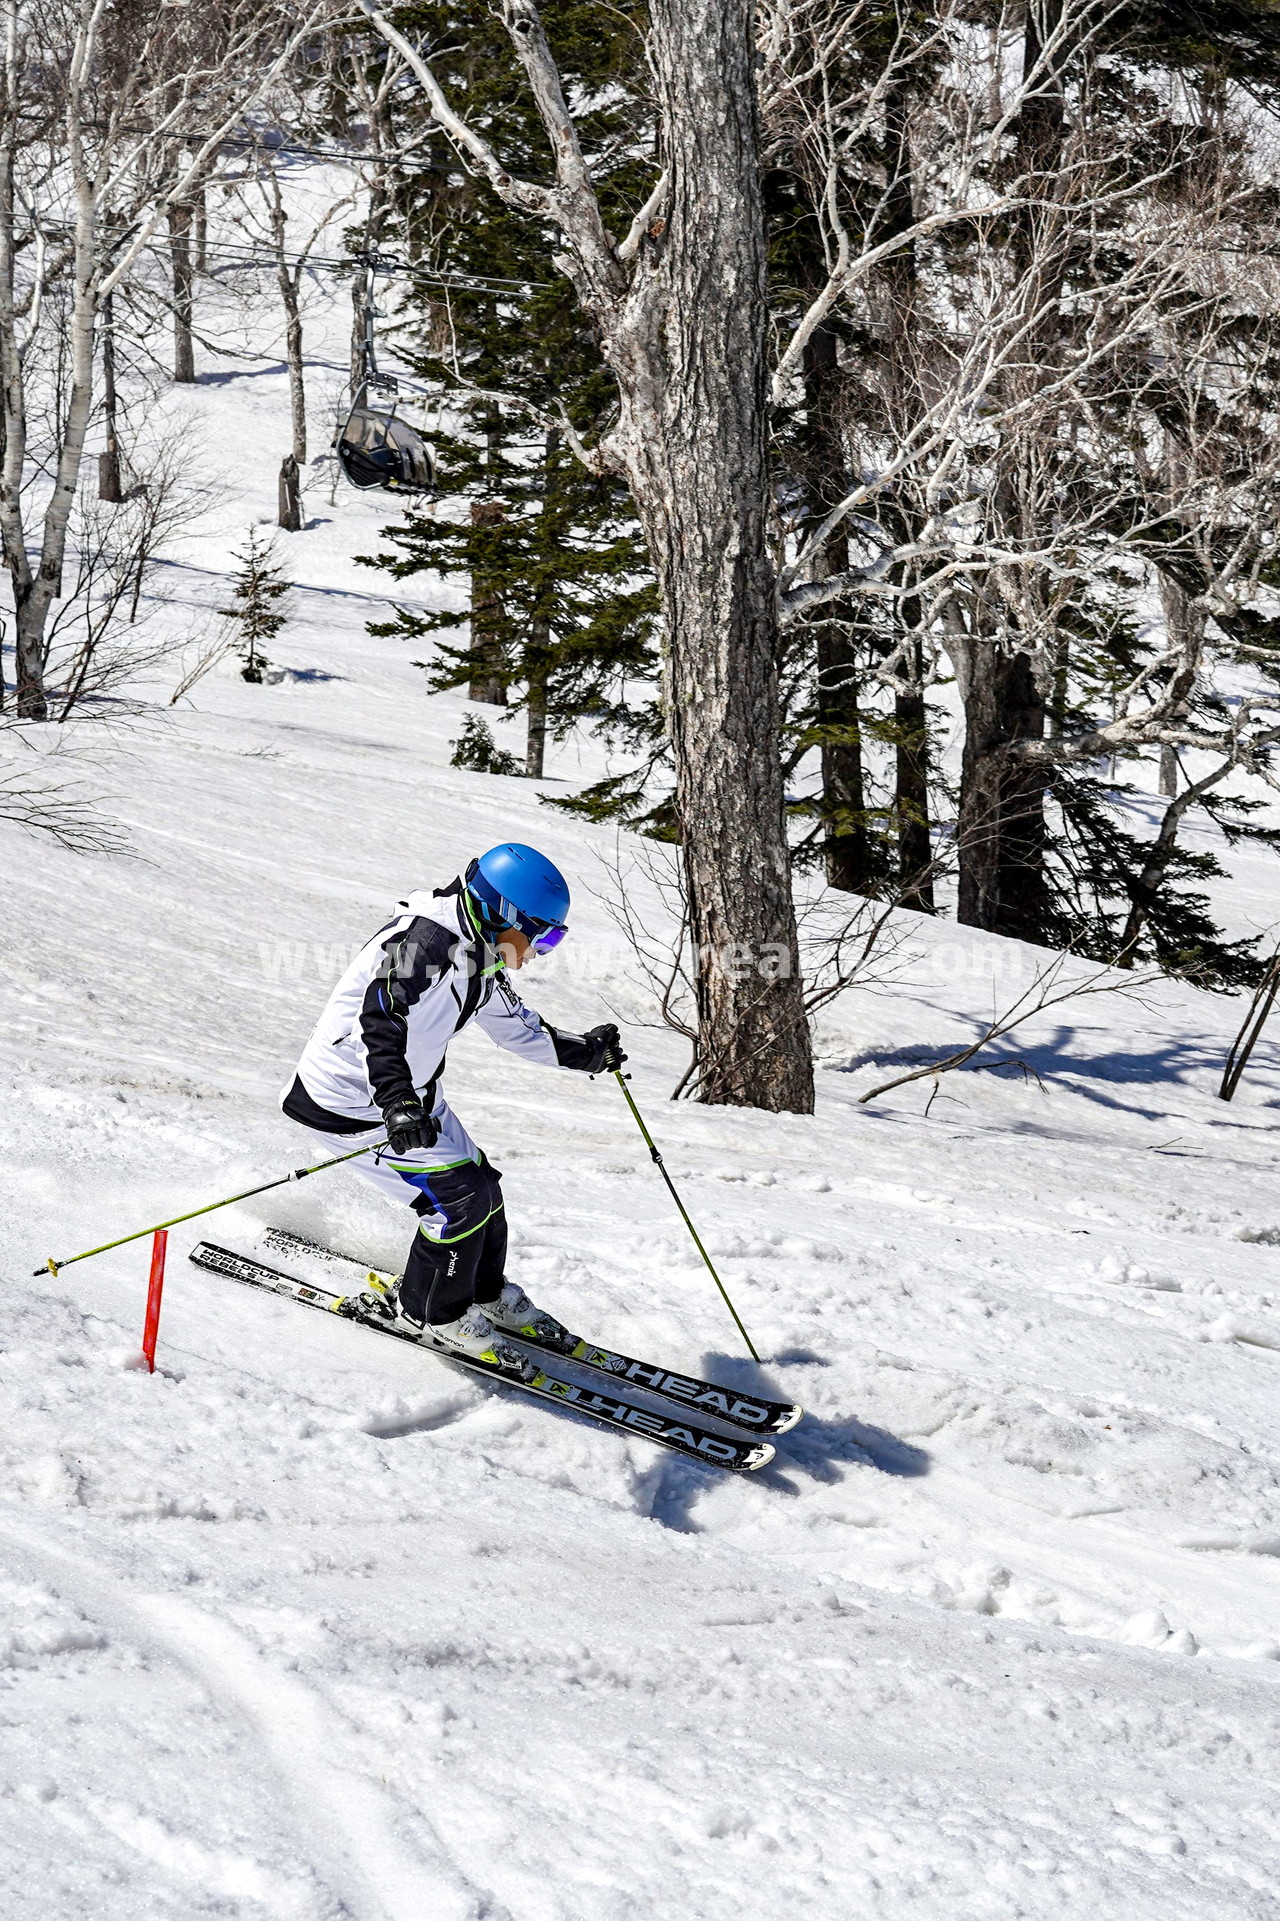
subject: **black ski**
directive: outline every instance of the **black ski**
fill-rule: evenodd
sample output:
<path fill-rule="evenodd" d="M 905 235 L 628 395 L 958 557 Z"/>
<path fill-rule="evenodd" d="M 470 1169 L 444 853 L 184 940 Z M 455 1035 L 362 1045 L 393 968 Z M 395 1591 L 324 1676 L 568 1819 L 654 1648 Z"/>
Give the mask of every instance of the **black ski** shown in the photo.
<path fill-rule="evenodd" d="M 625 1395 L 603 1393 L 539 1367 L 529 1380 L 513 1370 L 465 1357 L 405 1327 L 362 1316 L 348 1316 L 357 1325 L 413 1344 L 488 1380 L 499 1380 L 543 1400 L 570 1407 L 603 1425 L 640 1435 L 689 1458 L 733 1472 L 751 1472 L 771 1461 L 775 1450 L 767 1443 L 734 1441 L 685 1422 L 667 1419 Z M 276 1271 L 260 1261 L 202 1241 L 188 1256 L 198 1266 L 248 1285 L 333 1313 L 341 1313 L 344 1297 Z"/>
<path fill-rule="evenodd" d="M 803 1416 L 800 1405 L 763 1398 L 695 1377 L 680 1375 L 658 1364 L 639 1360 L 570 1334 L 566 1345 L 538 1339 L 533 1335 L 504 1328 L 504 1334 L 542 1352 L 558 1355 L 606 1374 L 613 1381 L 643 1388 L 646 1392 L 753 1433 L 775 1436 L 788 1432 Z M 393 1279 L 319 1243 L 280 1228 L 267 1228 L 262 1240 L 287 1255 L 301 1252 L 350 1273 L 353 1287 L 366 1285 L 364 1277 L 373 1271 L 381 1281 Z"/>

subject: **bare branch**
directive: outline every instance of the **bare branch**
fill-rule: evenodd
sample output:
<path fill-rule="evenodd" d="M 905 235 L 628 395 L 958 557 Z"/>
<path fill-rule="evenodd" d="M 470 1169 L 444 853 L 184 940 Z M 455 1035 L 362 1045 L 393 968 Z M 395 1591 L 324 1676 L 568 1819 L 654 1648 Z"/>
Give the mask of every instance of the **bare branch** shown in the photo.
<path fill-rule="evenodd" d="M 373 0 L 357 0 L 357 4 L 381 37 L 401 56 L 424 90 L 435 119 L 463 156 L 471 160 L 506 204 L 531 213 L 553 215 L 552 197 L 547 189 L 512 175 L 503 165 L 489 143 L 452 109 L 444 92 L 427 62 L 400 31 L 389 22 Z"/>
<path fill-rule="evenodd" d="M 1008 1009 L 993 1018 L 974 1042 L 950 1055 L 878 1085 L 859 1098 L 859 1104 L 865 1104 L 901 1086 L 961 1068 L 983 1049 L 1034 1016 L 1070 999 L 1104 993 L 1122 993 L 1136 990 L 1162 978 L 1159 973 L 1118 981 L 1110 977 L 1113 970 L 1104 967 L 1086 978 L 1058 989 L 1058 983 L 1069 956 L 1060 954 L 1055 960 L 1038 970 L 1031 984 Z"/>
<path fill-rule="evenodd" d="M 616 258 L 623 264 L 630 264 L 634 259 L 645 236 L 660 218 L 668 197 L 670 185 L 670 175 L 664 170 L 659 176 L 648 197 L 634 217 L 627 234 L 615 247 Z"/>
<path fill-rule="evenodd" d="M 574 123 L 564 96 L 561 78 L 546 38 L 536 0 L 503 0 L 503 19 L 527 77 L 553 149 L 558 186 L 549 197 L 549 208 L 578 255 L 596 303 L 619 296 L 626 284 L 619 257 L 608 237 Z"/>

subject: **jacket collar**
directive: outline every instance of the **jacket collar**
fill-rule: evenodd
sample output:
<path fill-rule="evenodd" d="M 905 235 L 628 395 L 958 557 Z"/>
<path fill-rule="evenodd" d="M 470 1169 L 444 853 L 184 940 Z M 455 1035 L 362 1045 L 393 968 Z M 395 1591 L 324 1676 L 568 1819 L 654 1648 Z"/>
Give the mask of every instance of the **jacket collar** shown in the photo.
<path fill-rule="evenodd" d="M 458 876 L 444 888 L 412 893 L 404 904 L 407 909 L 436 921 L 458 936 L 474 953 L 473 965 L 482 975 L 505 976 L 507 969 L 497 949 L 476 926 L 469 911 L 462 879 Z"/>

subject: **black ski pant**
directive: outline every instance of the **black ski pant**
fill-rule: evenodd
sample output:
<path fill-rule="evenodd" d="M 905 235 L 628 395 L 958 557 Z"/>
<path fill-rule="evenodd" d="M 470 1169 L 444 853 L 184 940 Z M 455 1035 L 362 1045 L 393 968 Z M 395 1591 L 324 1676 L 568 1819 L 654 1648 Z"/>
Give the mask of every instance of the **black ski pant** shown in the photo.
<path fill-rule="evenodd" d="M 503 1284 L 507 1246 L 507 1232 L 499 1174 L 485 1162 L 467 1162 L 419 1176 L 414 1183 L 421 1191 L 412 1206 L 424 1217 L 410 1250 L 399 1294 L 400 1312 L 418 1324 L 438 1324 L 458 1319 L 472 1303 L 495 1301 Z"/>

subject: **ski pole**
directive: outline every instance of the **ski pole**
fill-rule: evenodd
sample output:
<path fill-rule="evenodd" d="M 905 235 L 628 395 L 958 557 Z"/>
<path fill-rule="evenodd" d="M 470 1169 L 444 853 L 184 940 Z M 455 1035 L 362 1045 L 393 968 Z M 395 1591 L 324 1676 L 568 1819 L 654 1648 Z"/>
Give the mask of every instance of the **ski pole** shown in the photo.
<path fill-rule="evenodd" d="M 662 1155 L 653 1140 L 623 1075 L 620 1069 L 614 1069 L 613 1073 L 623 1093 L 651 1155 L 687 1227 L 696 1247 L 711 1275 L 742 1337 L 753 1360 L 760 1364 L 760 1357 L 668 1173 Z"/>
<path fill-rule="evenodd" d="M 358 1157 L 386 1145 L 384 1140 L 312 1166 L 297 1169 L 285 1176 L 195 1209 L 166 1221 L 142 1229 L 60 1261 L 49 1258 L 44 1266 L 33 1271 L 37 1278 L 48 1270 L 56 1277 L 62 1268 L 121 1246 L 234 1203 L 257 1195 Z"/>

